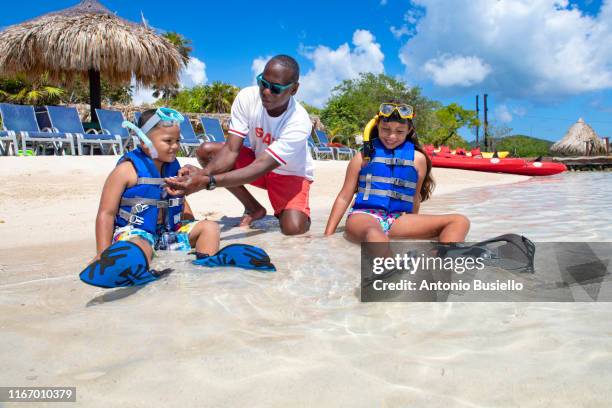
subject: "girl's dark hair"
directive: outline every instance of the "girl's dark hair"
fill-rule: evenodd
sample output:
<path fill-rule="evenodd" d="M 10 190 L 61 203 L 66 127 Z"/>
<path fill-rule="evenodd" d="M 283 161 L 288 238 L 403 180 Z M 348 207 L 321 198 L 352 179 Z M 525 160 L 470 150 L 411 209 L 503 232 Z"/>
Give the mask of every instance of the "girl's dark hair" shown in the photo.
<path fill-rule="evenodd" d="M 432 163 L 424 148 L 420 145 L 416 131 L 412 119 L 402 119 L 396 110 L 387 118 L 385 117 L 380 117 L 380 121 L 389 122 L 396 122 L 408 124 L 409 129 L 407 137 L 407 140 L 413 143 L 416 150 L 420 152 L 425 156 L 427 167 L 426 173 L 421 187 L 420 194 L 421 202 L 425 201 L 430 198 L 435 186 L 435 182 L 431 174 Z M 378 130 L 378 126 L 375 126 L 372 130 L 370 136 L 370 140 L 379 137 Z M 402 103 L 395 100 L 386 102 L 389 103 Z"/>
<path fill-rule="evenodd" d="M 138 127 L 142 127 L 150 118 L 156 114 L 157 109 L 148 109 L 141 113 L 140 117 L 137 124 Z"/>

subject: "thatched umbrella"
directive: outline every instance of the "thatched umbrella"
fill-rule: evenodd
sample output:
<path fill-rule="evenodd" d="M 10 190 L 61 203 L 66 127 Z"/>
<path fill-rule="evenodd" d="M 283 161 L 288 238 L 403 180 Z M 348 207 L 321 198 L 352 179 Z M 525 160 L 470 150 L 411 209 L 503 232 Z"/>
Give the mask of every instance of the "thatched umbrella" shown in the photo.
<path fill-rule="evenodd" d="M 571 126 L 563 138 L 551 146 L 550 150 L 554 154 L 562 156 L 581 156 L 587 154 L 587 145 L 590 145 L 590 155 L 594 154 L 605 153 L 605 143 L 599 138 L 595 132 L 589 125 L 585 123 L 583 119 L 579 118 L 577 122 Z"/>
<path fill-rule="evenodd" d="M 67 9 L 50 13 L 22 23 L 8 27 L 0 33 L 0 75 L 6 76 L 21 73 L 33 78 L 47 72 L 52 80 L 63 82 L 75 76 L 89 79 L 92 120 L 96 120 L 94 109 L 101 107 L 101 76 L 113 84 L 125 84 L 130 82 L 132 75 L 140 83 L 146 86 L 172 84 L 177 82 L 181 65 L 181 57 L 174 45 L 143 24 L 131 23 L 115 15 L 95 0 L 82 0 L 79 4 Z"/>

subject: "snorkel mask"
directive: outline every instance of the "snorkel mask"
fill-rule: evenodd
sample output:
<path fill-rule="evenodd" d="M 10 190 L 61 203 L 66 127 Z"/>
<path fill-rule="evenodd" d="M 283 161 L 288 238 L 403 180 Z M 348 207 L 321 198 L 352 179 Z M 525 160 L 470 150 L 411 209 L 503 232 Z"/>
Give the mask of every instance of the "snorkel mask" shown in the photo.
<path fill-rule="evenodd" d="M 386 120 L 392 116 L 396 110 L 400 120 L 412 120 L 415 115 L 413 108 L 409 104 L 382 103 L 379 107 L 379 112 L 365 125 L 363 136 L 363 157 L 366 162 L 370 160 L 373 149 L 372 141 L 370 136 L 372 131 L 378 124 L 381 119 Z"/>
<path fill-rule="evenodd" d="M 158 154 L 150 139 L 147 135 L 148 132 L 156 126 L 169 127 L 179 125 L 184 121 L 184 117 L 177 111 L 170 108 L 162 107 L 157 109 L 154 115 L 147 120 L 142 127 L 139 127 L 127 120 L 122 122 L 122 127 L 127 128 L 135 132 L 136 134 L 147 147 L 149 149 L 151 157 L 154 159 L 158 157 Z"/>

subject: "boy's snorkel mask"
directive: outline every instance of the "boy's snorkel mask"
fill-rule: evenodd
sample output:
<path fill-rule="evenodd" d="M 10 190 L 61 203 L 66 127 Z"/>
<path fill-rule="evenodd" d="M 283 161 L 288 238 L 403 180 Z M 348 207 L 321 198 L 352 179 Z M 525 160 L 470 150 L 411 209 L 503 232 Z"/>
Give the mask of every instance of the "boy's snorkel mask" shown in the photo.
<path fill-rule="evenodd" d="M 371 138 L 371 132 L 378 124 L 381 119 L 386 120 L 390 119 L 395 112 L 397 112 L 396 116 L 399 116 L 399 120 L 412 120 L 415 115 L 412 106 L 406 104 L 386 103 L 382 103 L 379 108 L 379 113 L 372 118 L 366 125 L 364 129 L 363 140 L 363 156 L 364 160 L 369 161 L 373 151 L 373 146 Z"/>
<path fill-rule="evenodd" d="M 122 127 L 132 129 L 136 134 L 147 147 L 149 149 L 151 157 L 154 159 L 158 157 L 158 153 L 147 135 L 148 132 L 156 126 L 169 127 L 177 125 L 184 121 L 184 117 L 176 110 L 169 108 L 162 107 L 157 109 L 154 115 L 147 120 L 141 128 L 126 120 L 122 122 Z"/>

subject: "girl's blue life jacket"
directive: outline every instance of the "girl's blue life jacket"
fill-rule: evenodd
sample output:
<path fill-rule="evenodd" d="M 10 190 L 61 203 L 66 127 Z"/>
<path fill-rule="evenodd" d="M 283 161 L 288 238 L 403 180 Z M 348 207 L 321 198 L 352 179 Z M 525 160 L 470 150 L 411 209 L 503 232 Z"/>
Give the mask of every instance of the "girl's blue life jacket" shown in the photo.
<path fill-rule="evenodd" d="M 158 210 L 165 210 L 165 224 L 162 230 L 169 231 L 175 231 L 180 222 L 183 209 L 184 198 L 168 195 L 162 186 L 164 178 L 176 176 L 180 167 L 178 160 L 163 165 L 161 176 L 152 159 L 138 147 L 120 158 L 117 165 L 127 160 L 132 163 L 137 173 L 137 184 L 126 189 L 122 195 L 119 210 L 115 218 L 115 228 L 130 225 L 148 232 L 155 236 L 160 232 L 158 225 Z"/>
<path fill-rule="evenodd" d="M 358 209 L 380 209 L 390 212 L 404 212 L 411 213 L 418 180 L 418 173 L 414 165 L 414 144 L 408 140 L 394 149 L 387 149 L 377 137 L 372 142 L 373 151 L 367 165 L 362 168 L 359 174 L 359 180 L 357 194 L 353 208 Z"/>

